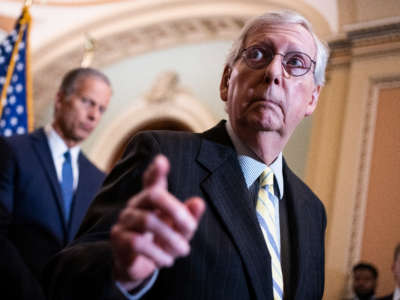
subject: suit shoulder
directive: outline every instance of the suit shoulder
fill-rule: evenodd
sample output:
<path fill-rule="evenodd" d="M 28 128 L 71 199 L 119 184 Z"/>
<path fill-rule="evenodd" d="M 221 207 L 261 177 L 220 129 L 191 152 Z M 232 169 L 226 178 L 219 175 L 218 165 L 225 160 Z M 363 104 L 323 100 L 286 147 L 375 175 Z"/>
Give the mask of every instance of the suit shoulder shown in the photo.
<path fill-rule="evenodd" d="M 185 131 L 160 130 L 152 130 L 148 131 L 139 132 L 137 136 L 151 136 L 155 139 L 161 142 L 165 142 L 169 143 L 174 141 L 187 140 L 191 140 L 195 139 L 199 137 L 199 134 L 194 133 Z"/>
<path fill-rule="evenodd" d="M 200 143 L 200 135 L 196 133 L 187 132 L 181 131 L 159 130 L 153 130 L 149 131 L 145 131 L 141 132 L 134 136 L 130 143 L 129 148 L 138 144 L 142 145 L 145 144 L 151 145 L 158 148 L 161 153 L 168 154 L 168 152 L 173 151 L 182 147 L 188 149 L 195 143 Z"/>
<path fill-rule="evenodd" d="M 1 142 L 2 146 L 6 144 L 7 145 L 10 147 L 16 147 L 31 143 L 30 142 L 30 136 L 29 134 L 26 134 L 22 135 L 16 135 L 8 137 L 1 137 Z"/>
<path fill-rule="evenodd" d="M 29 135 L 15 135 L 17 136 L 5 137 L 0 137 L 0 152 L 2 159 L 8 159 L 10 160 L 23 158 L 29 156 L 30 150 L 32 147 L 31 139 Z"/>
<path fill-rule="evenodd" d="M 393 298 L 393 294 L 388 295 L 383 297 L 376 298 L 376 300 L 392 300 Z"/>
<path fill-rule="evenodd" d="M 286 182 L 289 186 L 293 195 L 301 195 L 305 196 L 303 198 L 307 201 L 311 201 L 314 205 L 318 205 L 321 209 L 325 210 L 323 205 L 321 201 L 317 195 L 311 190 L 311 188 L 302 181 L 287 165 L 285 161 L 284 164 L 283 169 L 284 175 L 285 179 L 286 177 Z"/>
<path fill-rule="evenodd" d="M 101 177 L 103 180 L 106 175 L 103 171 L 96 166 L 81 150 L 80 157 L 80 163 L 82 166 L 83 167 L 89 169 L 90 171 L 91 172 L 100 177 Z"/>

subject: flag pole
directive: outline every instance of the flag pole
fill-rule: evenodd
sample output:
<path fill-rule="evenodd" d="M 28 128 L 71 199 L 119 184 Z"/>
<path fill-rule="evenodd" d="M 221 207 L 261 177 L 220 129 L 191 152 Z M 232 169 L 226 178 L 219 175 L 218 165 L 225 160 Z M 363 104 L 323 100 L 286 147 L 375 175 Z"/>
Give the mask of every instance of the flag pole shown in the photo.
<path fill-rule="evenodd" d="M 33 98 L 33 94 L 31 69 L 30 56 L 31 58 L 30 47 L 30 37 L 31 25 L 30 27 L 31 20 L 31 16 L 29 12 L 29 8 L 33 5 L 33 0 L 24 0 L 24 13 L 27 19 L 27 28 L 26 51 L 26 94 L 27 116 L 27 125 L 28 133 L 34 129 L 34 115 Z"/>

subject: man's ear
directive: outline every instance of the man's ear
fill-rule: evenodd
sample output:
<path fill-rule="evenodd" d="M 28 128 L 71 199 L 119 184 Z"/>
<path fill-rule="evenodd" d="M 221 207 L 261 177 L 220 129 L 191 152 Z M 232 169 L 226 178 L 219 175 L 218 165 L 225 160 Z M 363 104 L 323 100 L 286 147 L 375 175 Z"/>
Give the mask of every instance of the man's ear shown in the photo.
<path fill-rule="evenodd" d="M 319 85 L 317 85 L 312 92 L 311 98 L 308 104 L 306 109 L 305 116 L 309 116 L 313 113 L 316 108 L 318 102 L 319 94 L 320 96 L 321 86 Z"/>
<path fill-rule="evenodd" d="M 229 81 L 231 73 L 231 69 L 229 66 L 225 66 L 223 74 L 221 79 L 220 86 L 220 98 L 224 101 L 226 102 L 227 101 L 229 86 Z"/>
<path fill-rule="evenodd" d="M 55 110 L 59 110 L 62 105 L 63 104 L 65 100 L 65 96 L 63 92 L 59 90 L 56 95 L 55 100 Z"/>

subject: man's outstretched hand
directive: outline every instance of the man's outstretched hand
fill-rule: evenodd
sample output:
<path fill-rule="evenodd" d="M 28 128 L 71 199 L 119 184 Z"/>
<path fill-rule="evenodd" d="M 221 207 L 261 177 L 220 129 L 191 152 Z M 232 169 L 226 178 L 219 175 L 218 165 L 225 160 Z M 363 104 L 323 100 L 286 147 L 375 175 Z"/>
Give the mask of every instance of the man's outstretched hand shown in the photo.
<path fill-rule="evenodd" d="M 172 266 L 176 258 L 190 254 L 189 242 L 196 230 L 200 219 L 205 209 L 205 202 L 199 197 L 190 197 L 183 203 L 167 191 L 167 177 L 170 167 L 167 158 L 158 154 L 143 175 L 143 190 L 128 201 L 127 206 L 121 211 L 118 221 L 111 229 L 111 241 L 114 259 L 114 279 L 120 283 L 126 290 L 131 290 L 139 285 L 158 268 Z"/>

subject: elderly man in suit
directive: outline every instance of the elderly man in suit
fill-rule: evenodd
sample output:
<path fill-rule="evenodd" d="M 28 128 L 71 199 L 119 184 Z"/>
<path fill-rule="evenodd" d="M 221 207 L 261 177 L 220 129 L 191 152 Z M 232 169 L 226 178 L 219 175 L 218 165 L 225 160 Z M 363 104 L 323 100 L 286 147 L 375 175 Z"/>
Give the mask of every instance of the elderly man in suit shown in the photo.
<path fill-rule="evenodd" d="M 91 163 L 81 151 L 79 146 L 97 126 L 110 101 L 111 93 L 110 82 L 104 74 L 94 69 L 86 68 L 79 68 L 70 71 L 64 77 L 56 97 L 53 122 L 29 134 L 0 139 L 0 213 L 1 239 L 0 254 L 1 286 L 10 291 L 8 299 L 40 299 L 45 294 L 41 291 L 40 284 L 42 271 L 49 258 L 68 244 L 74 237 L 92 200 L 104 179 L 104 173 Z"/>
<path fill-rule="evenodd" d="M 111 172 L 90 209 L 80 230 L 79 238 L 74 244 L 57 255 L 47 267 L 46 277 L 50 299 L 224 299 L 295 299 L 313 300 L 322 298 L 324 287 L 324 241 L 326 217 L 323 205 L 313 193 L 289 168 L 282 155 L 282 150 L 300 121 L 314 112 L 323 83 L 328 51 L 312 31 L 310 23 L 297 13 L 285 11 L 265 14 L 250 21 L 234 44 L 224 69 L 220 86 L 220 97 L 225 102 L 229 119 L 201 134 L 155 131 L 138 134 L 129 144 L 124 156 Z"/>
<path fill-rule="evenodd" d="M 400 242 L 395 248 L 394 253 L 394 257 L 393 261 L 392 270 L 394 276 L 395 284 L 396 284 L 394 292 L 392 294 L 376 299 L 379 300 L 400 300 Z"/>

